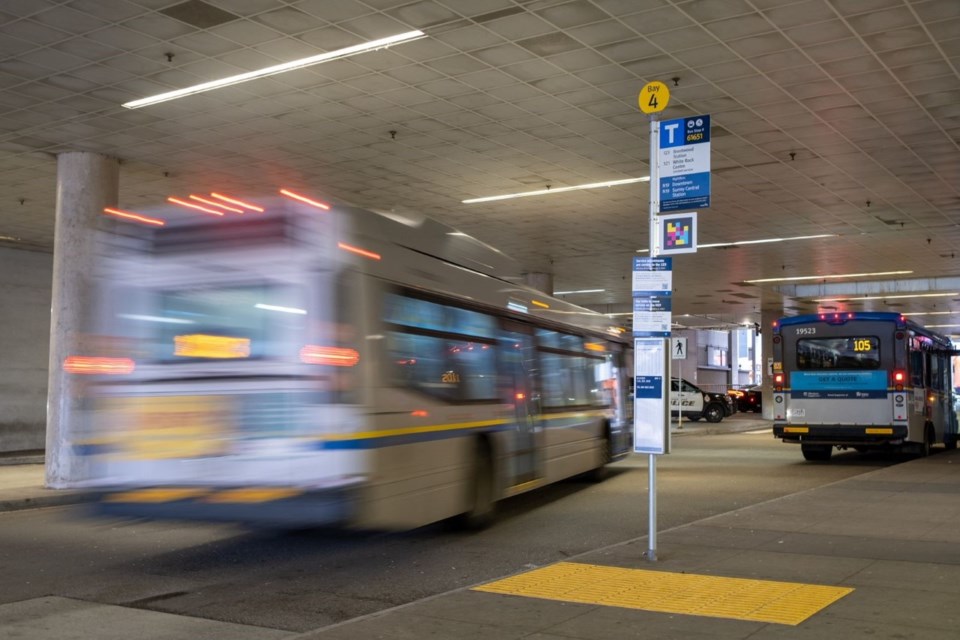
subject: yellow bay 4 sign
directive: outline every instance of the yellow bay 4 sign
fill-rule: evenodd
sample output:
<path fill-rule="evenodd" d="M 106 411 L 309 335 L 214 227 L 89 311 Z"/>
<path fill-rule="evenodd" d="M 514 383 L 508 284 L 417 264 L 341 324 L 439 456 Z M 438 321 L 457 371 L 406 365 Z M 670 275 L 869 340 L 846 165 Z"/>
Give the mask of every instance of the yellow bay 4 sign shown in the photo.
<path fill-rule="evenodd" d="M 655 81 L 647 84 L 643 87 L 639 95 L 638 100 L 639 107 L 642 112 L 646 114 L 651 114 L 663 111 L 669 103 L 670 92 L 667 86 L 661 82 Z"/>

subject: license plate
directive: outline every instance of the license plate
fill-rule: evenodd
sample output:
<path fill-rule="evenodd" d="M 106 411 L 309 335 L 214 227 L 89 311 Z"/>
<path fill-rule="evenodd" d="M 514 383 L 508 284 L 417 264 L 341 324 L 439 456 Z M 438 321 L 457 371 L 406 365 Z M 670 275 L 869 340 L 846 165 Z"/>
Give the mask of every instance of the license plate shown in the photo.
<path fill-rule="evenodd" d="M 168 396 L 131 399 L 123 399 L 120 419 L 116 424 L 125 432 L 119 447 L 127 457 L 138 459 L 163 459 L 217 456 L 225 453 L 229 426 L 227 421 L 229 406 L 222 396 Z"/>

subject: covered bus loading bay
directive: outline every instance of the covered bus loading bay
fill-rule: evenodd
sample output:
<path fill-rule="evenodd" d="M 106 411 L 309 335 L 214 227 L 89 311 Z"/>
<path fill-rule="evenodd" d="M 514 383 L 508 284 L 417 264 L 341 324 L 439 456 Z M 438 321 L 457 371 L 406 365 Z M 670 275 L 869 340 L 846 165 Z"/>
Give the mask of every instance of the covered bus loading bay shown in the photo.
<path fill-rule="evenodd" d="M 343 0 L 339 2 L 190 0 L 10 1 L 0 6 L 0 108 L 3 112 L 0 140 L 0 262 L 1 320 L 0 451 L 37 448 L 60 445 L 59 401 L 71 392 L 59 366 L 84 301 L 83 278 L 91 259 L 86 231 L 105 205 L 135 211 L 173 197 L 217 191 L 252 197 L 286 187 L 407 217 L 434 216 L 518 258 L 527 281 L 564 294 L 569 300 L 610 314 L 630 310 L 630 260 L 647 246 L 646 182 L 470 204 L 462 200 L 647 176 L 649 162 L 646 118 L 637 109 L 637 92 L 649 80 L 665 81 L 673 94 L 664 118 L 709 114 L 712 119 L 712 207 L 701 211 L 699 244 L 716 245 L 675 259 L 673 319 L 683 327 L 763 326 L 782 314 L 843 310 L 898 309 L 948 334 L 960 307 L 960 152 L 960 5 L 953 0 L 698 0 L 643 2 L 624 0 Z M 121 107 L 131 100 L 412 30 L 426 33 L 418 40 L 139 109 Z M 69 483 L 69 468 L 53 468 L 51 483 Z"/>

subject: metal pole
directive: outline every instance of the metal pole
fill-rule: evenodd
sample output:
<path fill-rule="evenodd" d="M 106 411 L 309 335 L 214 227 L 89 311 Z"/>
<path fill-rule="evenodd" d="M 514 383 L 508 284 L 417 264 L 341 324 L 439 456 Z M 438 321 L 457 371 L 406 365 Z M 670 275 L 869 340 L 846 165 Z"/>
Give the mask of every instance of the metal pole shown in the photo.
<path fill-rule="evenodd" d="M 682 417 L 682 396 L 678 396 L 678 429 L 682 429 L 683 420 Z M 678 393 L 682 392 L 682 360 L 678 364 Z M 673 355 L 671 352 L 671 360 Z"/>
<path fill-rule="evenodd" d="M 648 470 L 649 474 L 649 494 L 648 498 L 649 506 L 649 529 L 647 559 L 652 562 L 656 562 L 657 558 L 657 533 L 656 522 L 657 518 L 656 495 L 655 487 L 656 485 L 656 454 L 649 454 Z"/>
<path fill-rule="evenodd" d="M 659 233 L 657 215 L 659 200 L 659 170 L 657 153 L 659 145 L 659 128 L 658 117 L 656 113 L 650 115 L 650 150 L 649 213 L 649 256 L 656 257 L 659 253 Z M 657 558 L 656 462 L 657 454 L 649 454 L 648 469 L 649 476 L 648 481 L 648 543 L 647 560 L 654 563 Z M 670 407 L 669 400 L 669 374 L 664 378 L 667 386 L 666 396 L 667 400 L 663 418 L 665 422 L 664 427 L 669 434 Z M 669 354 L 669 342 L 667 338 L 665 348 Z"/>

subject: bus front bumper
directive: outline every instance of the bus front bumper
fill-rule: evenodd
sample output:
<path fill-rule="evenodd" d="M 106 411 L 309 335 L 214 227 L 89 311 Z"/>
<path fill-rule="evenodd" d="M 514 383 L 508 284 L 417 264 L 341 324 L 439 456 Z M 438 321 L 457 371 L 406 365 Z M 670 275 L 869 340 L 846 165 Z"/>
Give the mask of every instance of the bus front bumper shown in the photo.
<path fill-rule="evenodd" d="M 775 423 L 773 429 L 774 437 L 779 438 L 786 442 L 858 446 L 874 446 L 888 444 L 899 444 L 906 439 L 908 430 L 906 425 L 872 426 L 850 425 L 788 425 Z"/>
<path fill-rule="evenodd" d="M 279 487 L 218 489 L 186 487 L 144 487 L 103 492 L 91 506 L 93 515 L 100 516 L 251 524 L 267 527 L 314 526 L 343 526 L 354 518 L 358 495 L 355 487 L 318 490 L 304 490 Z"/>

